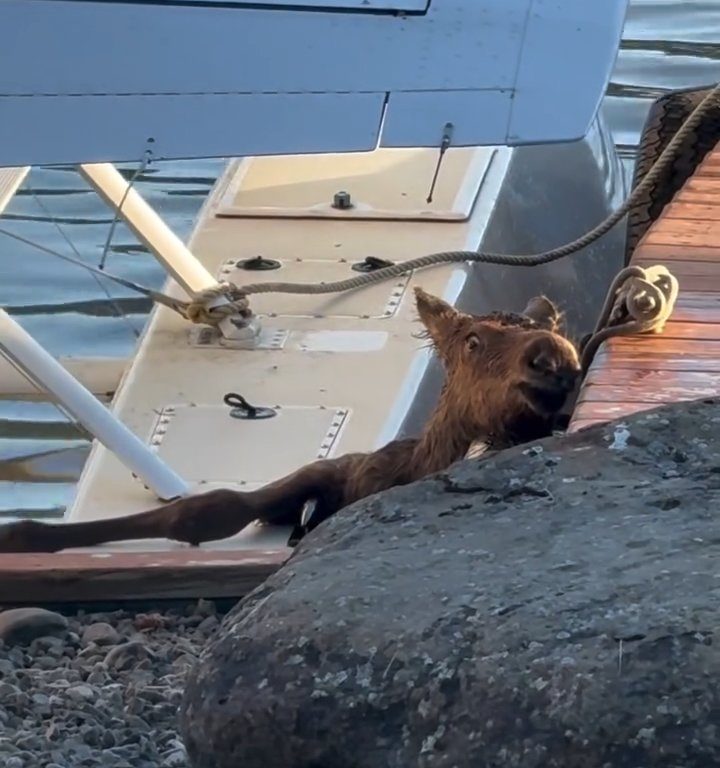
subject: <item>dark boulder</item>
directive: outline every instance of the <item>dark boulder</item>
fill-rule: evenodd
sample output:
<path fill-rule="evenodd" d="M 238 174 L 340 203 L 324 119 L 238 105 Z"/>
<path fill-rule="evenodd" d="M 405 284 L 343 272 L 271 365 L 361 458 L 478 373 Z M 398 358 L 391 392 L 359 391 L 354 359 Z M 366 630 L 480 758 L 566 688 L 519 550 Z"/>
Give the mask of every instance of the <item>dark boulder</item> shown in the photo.
<path fill-rule="evenodd" d="M 68 622 L 66 618 L 60 614 L 42 608 L 30 607 L 3 610 L 0 614 L 0 640 L 9 645 L 16 644 L 27 644 L 38 638 L 48 636 L 63 636 L 67 634 Z"/>
<path fill-rule="evenodd" d="M 485 461 L 465 461 L 432 478 L 370 498 L 343 511 L 304 539 L 289 563 L 239 604 L 226 618 L 216 638 L 190 676 L 181 713 L 183 732 L 193 768 L 707 768 L 720 763 L 720 401 L 703 401 L 664 408 L 573 435 L 504 451 Z"/>

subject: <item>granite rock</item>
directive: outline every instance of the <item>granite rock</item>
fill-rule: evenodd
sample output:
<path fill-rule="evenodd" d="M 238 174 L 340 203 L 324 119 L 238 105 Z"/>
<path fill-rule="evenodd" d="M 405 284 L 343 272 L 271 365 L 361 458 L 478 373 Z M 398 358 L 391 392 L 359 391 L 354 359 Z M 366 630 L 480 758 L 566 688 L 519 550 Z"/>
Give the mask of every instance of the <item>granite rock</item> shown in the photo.
<path fill-rule="evenodd" d="M 341 511 L 303 540 L 288 563 L 232 610 L 190 674 L 181 709 L 181 728 L 193 768 L 606 768 L 700 768 L 720 764 L 720 511 L 720 400 L 706 400 L 660 408 L 571 435 L 513 448 L 481 461 L 464 461 L 428 479 L 371 497 Z"/>

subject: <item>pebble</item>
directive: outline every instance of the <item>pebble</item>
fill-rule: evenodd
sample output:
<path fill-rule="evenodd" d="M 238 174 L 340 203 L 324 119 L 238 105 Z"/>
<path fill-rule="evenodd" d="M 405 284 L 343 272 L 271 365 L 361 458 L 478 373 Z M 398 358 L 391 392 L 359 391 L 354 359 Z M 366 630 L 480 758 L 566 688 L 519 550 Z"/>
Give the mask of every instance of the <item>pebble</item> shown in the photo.
<path fill-rule="evenodd" d="M 98 622 L 88 626 L 82 633 L 82 641 L 85 646 L 91 642 L 99 646 L 114 645 L 120 641 L 120 635 L 112 625 L 106 622 Z"/>
<path fill-rule="evenodd" d="M 95 699 L 97 696 L 97 691 L 88 685 L 77 685 L 67 689 L 67 695 L 76 701 L 89 701 Z"/>
<path fill-rule="evenodd" d="M 177 714 L 187 672 L 206 644 L 216 633 L 222 617 L 213 602 L 202 600 L 189 608 L 160 611 L 138 615 L 125 610 L 65 616 L 40 609 L 14 609 L 0 613 L 0 632 L 6 632 L 0 643 L 0 767 L 10 768 L 189 768 L 186 752 L 178 734 Z M 13 732 L 12 741 L 3 742 L 2 733 Z"/>
<path fill-rule="evenodd" d="M 0 682 L 0 704 L 7 706 L 15 703 L 21 694 L 20 688 L 10 683 L 4 682 Z"/>
<path fill-rule="evenodd" d="M 10 661 L 6 659 L 0 659 L 0 677 L 4 678 L 14 675 L 15 665 Z"/>
<path fill-rule="evenodd" d="M 187 757 L 184 750 L 178 750 L 169 754 L 163 761 L 162 768 L 184 768 L 187 764 Z"/>
<path fill-rule="evenodd" d="M 119 670 L 126 669 L 132 666 L 137 666 L 139 660 L 153 654 L 143 641 L 133 640 L 113 647 L 105 656 L 104 663 L 106 667 Z"/>
<path fill-rule="evenodd" d="M 202 631 L 208 631 L 208 632 L 217 628 L 219 624 L 215 616 L 209 616 L 202 620 L 198 625 L 198 629 Z"/>

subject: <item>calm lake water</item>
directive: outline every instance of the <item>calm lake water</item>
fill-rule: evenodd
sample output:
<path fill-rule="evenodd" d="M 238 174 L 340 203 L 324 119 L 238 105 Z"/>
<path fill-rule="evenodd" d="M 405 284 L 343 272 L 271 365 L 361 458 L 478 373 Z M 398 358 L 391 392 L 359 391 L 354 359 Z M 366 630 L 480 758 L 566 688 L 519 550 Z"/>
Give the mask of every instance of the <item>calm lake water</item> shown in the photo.
<path fill-rule="evenodd" d="M 101 285 L 86 271 L 0 236 L 0 300 L 53 355 L 124 356 L 130 354 L 147 316 L 147 305 L 133 293 L 106 281 Z M 603 108 L 628 172 L 632 169 L 635 148 L 650 100 L 669 89 L 720 82 L 720 0 L 633 0 L 627 19 L 622 47 Z M 0 401 L 0 518 L 21 515 L 58 518 L 70 500 L 89 445 L 52 405 Z M 97 265 L 113 216 L 72 169 L 34 168 L 26 188 L 9 205 L 3 225 L 39 242 L 66 253 L 70 250 L 58 229 L 58 225 L 88 262 Z M 188 237 L 195 216 L 224 164 L 220 159 L 156 164 L 144 174 L 137 188 L 182 238 Z M 148 286 L 161 287 L 165 275 L 122 224 L 117 226 L 108 261 L 109 270 Z"/>

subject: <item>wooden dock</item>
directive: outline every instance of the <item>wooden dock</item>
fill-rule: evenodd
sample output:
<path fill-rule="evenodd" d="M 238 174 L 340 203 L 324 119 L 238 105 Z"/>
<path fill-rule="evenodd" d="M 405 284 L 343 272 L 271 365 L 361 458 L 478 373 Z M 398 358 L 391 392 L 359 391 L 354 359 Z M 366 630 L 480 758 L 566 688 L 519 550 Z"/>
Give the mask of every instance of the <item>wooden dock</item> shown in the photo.
<path fill-rule="evenodd" d="M 630 263 L 641 267 L 664 264 L 679 281 L 680 290 L 674 311 L 662 334 L 613 338 L 601 345 L 585 379 L 569 429 L 573 431 L 669 403 L 693 400 L 720 395 L 720 144 L 706 158 L 650 228 L 636 248 Z"/>

